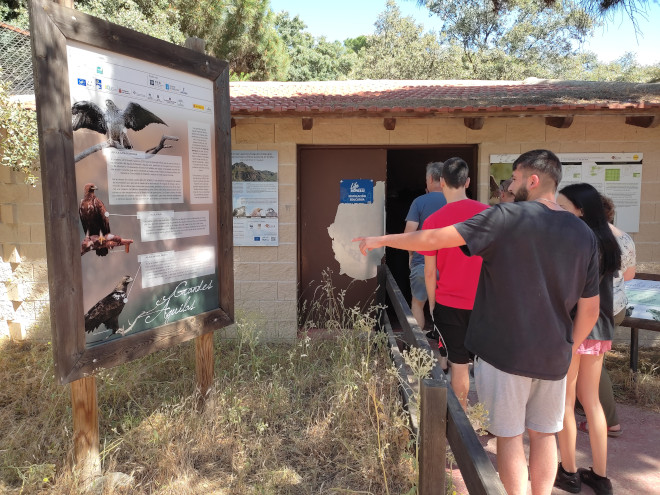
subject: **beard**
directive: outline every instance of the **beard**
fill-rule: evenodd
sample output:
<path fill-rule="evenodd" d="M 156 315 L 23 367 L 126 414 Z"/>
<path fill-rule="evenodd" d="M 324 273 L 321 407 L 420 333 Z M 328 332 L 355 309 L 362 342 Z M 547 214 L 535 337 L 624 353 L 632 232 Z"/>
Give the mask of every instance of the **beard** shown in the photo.
<path fill-rule="evenodd" d="M 528 200 L 529 192 L 526 186 L 522 185 L 514 194 L 514 202 L 523 202 Z"/>

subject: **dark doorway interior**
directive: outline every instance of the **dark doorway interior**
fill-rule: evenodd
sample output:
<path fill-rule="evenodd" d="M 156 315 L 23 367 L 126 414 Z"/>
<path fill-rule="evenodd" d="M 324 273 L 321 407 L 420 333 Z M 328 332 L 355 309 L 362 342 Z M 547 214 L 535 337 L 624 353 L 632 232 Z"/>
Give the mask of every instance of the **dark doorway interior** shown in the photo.
<path fill-rule="evenodd" d="M 405 219 L 411 204 L 415 198 L 425 193 L 425 171 L 427 163 L 434 161 L 443 161 L 452 157 L 459 157 L 464 159 L 470 167 L 471 184 L 468 190 L 468 196 L 476 200 L 477 176 L 477 146 L 473 145 L 463 146 L 428 148 L 411 148 L 389 149 L 387 153 L 386 212 L 386 230 L 387 234 L 403 232 L 405 225 Z M 396 281 L 409 303 L 411 298 L 409 279 L 408 254 L 404 251 L 386 248 L 386 262 Z"/>

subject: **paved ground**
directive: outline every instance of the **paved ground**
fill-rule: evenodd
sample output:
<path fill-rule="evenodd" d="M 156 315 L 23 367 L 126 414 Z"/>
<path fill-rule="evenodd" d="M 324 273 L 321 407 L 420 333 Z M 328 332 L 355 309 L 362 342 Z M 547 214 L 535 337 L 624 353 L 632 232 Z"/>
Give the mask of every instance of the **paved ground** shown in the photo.
<path fill-rule="evenodd" d="M 618 413 L 624 432 L 619 438 L 608 438 L 608 476 L 612 481 L 615 495 L 649 495 L 660 494 L 660 415 L 644 409 L 618 404 Z M 591 464 L 591 453 L 587 434 L 578 431 L 577 446 L 577 466 L 588 468 Z M 494 465 L 496 465 L 496 454 L 495 437 L 485 436 L 480 438 Z M 457 468 L 453 473 L 457 495 L 468 494 L 459 472 Z M 472 379 L 469 402 L 476 402 L 477 398 Z M 589 487 L 584 486 L 581 493 L 589 495 L 594 493 Z M 566 495 L 565 491 L 555 488 L 551 495 Z M 577 420 L 585 420 L 581 416 Z"/>

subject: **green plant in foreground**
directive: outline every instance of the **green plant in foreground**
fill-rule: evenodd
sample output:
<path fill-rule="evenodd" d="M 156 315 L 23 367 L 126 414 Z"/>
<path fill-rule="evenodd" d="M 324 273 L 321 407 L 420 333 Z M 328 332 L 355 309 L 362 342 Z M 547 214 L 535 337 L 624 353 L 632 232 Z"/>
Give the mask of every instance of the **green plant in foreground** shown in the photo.
<path fill-rule="evenodd" d="M 25 107 L 18 102 L 10 101 L 7 83 L 0 80 L 0 132 L 2 139 L 0 149 L 2 165 L 25 174 L 24 180 L 26 184 L 34 185 L 38 182 L 39 162 L 38 136 L 36 119 L 36 115 L 34 111 Z"/>

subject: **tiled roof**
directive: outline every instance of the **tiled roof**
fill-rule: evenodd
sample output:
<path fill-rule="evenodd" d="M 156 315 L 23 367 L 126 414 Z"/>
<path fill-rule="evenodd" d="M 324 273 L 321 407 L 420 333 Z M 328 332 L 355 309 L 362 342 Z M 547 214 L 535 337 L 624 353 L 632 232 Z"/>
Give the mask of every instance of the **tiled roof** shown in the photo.
<path fill-rule="evenodd" d="M 532 78 L 521 81 L 409 81 L 383 80 L 290 82 L 230 82 L 231 115 L 270 115 L 293 114 L 297 115 L 338 114 L 347 115 L 372 114 L 410 115 L 421 114 L 458 114 L 524 112 L 555 112 L 559 114 L 588 111 L 606 110 L 627 113 L 645 113 L 656 114 L 660 112 L 660 84 L 647 84 L 544 80 Z"/>

